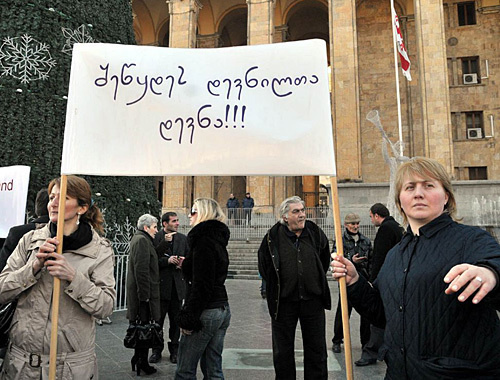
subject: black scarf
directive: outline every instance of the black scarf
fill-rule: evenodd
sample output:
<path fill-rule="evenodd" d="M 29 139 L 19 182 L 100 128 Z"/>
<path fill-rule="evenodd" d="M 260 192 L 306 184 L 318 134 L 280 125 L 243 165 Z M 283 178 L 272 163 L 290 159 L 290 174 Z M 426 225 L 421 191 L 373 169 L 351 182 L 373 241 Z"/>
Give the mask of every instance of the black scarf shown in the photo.
<path fill-rule="evenodd" d="M 63 236 L 63 250 L 76 250 L 86 245 L 91 242 L 92 238 L 92 230 L 89 224 L 83 221 L 78 225 L 78 229 L 69 236 Z M 57 225 L 54 223 L 50 223 L 49 226 L 51 237 L 55 237 L 57 233 Z"/>

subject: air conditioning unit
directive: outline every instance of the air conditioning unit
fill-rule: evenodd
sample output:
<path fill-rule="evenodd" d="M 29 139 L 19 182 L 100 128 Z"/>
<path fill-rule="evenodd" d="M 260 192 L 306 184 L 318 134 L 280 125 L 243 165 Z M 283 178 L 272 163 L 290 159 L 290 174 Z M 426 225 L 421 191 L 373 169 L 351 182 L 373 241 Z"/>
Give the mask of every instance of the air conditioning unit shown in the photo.
<path fill-rule="evenodd" d="M 468 74 L 464 74 L 463 77 L 463 83 L 467 85 L 470 84 L 477 84 L 478 82 L 478 77 L 477 73 L 472 73 Z"/>
<path fill-rule="evenodd" d="M 471 128 L 467 129 L 467 138 L 470 139 L 481 139 L 482 137 L 482 129 L 480 128 Z"/>

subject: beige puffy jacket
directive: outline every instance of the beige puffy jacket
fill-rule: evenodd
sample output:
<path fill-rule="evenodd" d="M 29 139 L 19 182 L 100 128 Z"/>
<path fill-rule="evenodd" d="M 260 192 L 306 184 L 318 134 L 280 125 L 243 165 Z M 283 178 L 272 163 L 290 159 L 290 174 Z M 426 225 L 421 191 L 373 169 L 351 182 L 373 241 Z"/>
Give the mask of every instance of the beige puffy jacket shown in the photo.
<path fill-rule="evenodd" d="M 72 282 L 61 280 L 57 346 L 58 360 L 57 379 L 97 379 L 97 368 L 94 350 L 95 344 L 95 318 L 105 318 L 112 313 L 116 295 L 113 268 L 113 253 L 110 243 L 92 230 L 93 237 L 90 243 L 74 251 L 64 251 L 65 258 L 76 270 L 76 276 Z M 51 319 L 53 278 L 44 268 L 33 276 L 32 264 L 40 246 L 50 235 L 48 225 L 40 229 L 32 231 L 23 236 L 0 276 L 0 304 L 19 298 L 10 333 L 10 341 L 14 348 L 8 349 L 2 373 L 0 379 L 44 379 L 48 371 L 48 355 L 50 351 Z"/>

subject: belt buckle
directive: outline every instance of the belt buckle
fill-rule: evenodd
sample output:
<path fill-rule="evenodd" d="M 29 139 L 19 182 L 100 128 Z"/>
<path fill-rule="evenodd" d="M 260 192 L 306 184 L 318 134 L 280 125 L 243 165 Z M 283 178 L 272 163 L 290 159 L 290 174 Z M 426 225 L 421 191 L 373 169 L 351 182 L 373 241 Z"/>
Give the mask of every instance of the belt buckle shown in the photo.
<path fill-rule="evenodd" d="M 29 365 L 34 368 L 37 368 L 41 366 L 41 356 L 38 354 L 31 353 L 29 357 Z M 36 363 L 35 360 L 34 360 L 36 357 Z"/>

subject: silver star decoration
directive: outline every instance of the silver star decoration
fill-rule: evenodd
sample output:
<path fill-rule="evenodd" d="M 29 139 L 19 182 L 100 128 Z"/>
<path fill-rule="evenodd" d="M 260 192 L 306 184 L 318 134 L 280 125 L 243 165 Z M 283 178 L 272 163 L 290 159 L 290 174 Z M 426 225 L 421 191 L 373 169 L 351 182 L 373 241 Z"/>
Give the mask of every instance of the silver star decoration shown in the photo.
<path fill-rule="evenodd" d="M 40 42 L 26 34 L 20 37 L 8 37 L 4 38 L 3 43 L 0 47 L 0 74 L 3 76 L 10 76 L 14 78 L 19 79 L 21 83 L 25 84 L 31 81 L 48 79 L 48 75 L 52 67 L 56 66 L 56 62 L 51 56 L 49 50 L 49 45 Z"/>
<path fill-rule="evenodd" d="M 62 27 L 62 32 L 65 39 L 65 43 L 62 52 L 66 54 L 71 56 L 72 54 L 73 45 L 76 43 L 93 43 L 96 41 L 90 35 L 87 29 L 85 24 L 81 24 L 78 28 L 74 30 L 67 28 Z"/>

